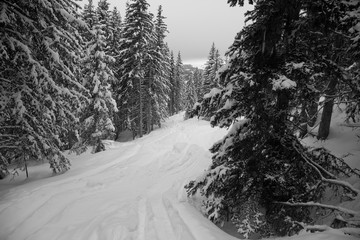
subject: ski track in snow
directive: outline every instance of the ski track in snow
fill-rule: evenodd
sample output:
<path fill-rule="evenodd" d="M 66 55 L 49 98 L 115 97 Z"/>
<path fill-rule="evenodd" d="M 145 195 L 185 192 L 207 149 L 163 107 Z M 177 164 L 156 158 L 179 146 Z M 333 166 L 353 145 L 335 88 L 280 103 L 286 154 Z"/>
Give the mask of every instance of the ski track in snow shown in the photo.
<path fill-rule="evenodd" d="M 225 134 L 225 130 L 210 128 L 208 123 L 194 119 L 184 122 L 180 114 L 169 119 L 163 127 L 144 137 L 131 142 L 123 143 L 112 143 L 107 151 L 98 154 L 70 155 L 73 166 L 72 170 L 62 175 L 31 181 L 3 189 L 0 193 L 0 240 L 38 240 L 47 239 L 67 240 L 71 239 L 82 240 L 122 240 L 159 240 L 236 239 L 223 232 L 207 220 L 188 203 L 184 186 L 188 181 L 195 178 L 209 165 L 211 156 L 208 150 L 212 143 L 220 138 Z M 198 229 L 203 229 L 200 234 Z"/>
<path fill-rule="evenodd" d="M 15 183 L 0 181 L 0 240 L 165 240 L 233 240 L 237 239 L 222 231 L 198 212 L 188 201 L 184 185 L 199 176 L 211 163 L 211 155 L 208 150 L 214 142 L 222 138 L 227 130 L 210 127 L 208 122 L 191 119 L 187 121 L 182 120 L 183 116 L 179 114 L 170 118 L 161 128 L 135 141 L 120 143 L 109 142 L 108 149 L 104 152 L 93 154 L 86 153 L 79 156 L 70 155 L 73 168 L 65 174 L 49 177 L 48 167 L 40 166 L 30 168 L 30 173 L 36 173 L 36 178 L 14 182 Z M 306 235 L 285 238 L 290 240 L 321 239 L 331 240 L 340 239 L 354 239 L 325 233 L 316 235 Z"/>

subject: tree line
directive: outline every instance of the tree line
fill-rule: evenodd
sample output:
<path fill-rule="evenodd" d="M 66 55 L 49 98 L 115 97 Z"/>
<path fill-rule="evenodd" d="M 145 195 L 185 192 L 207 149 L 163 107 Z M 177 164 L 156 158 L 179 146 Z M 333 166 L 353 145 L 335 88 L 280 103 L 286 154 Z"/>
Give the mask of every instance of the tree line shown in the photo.
<path fill-rule="evenodd" d="M 2 175 L 8 174 L 10 165 L 22 170 L 27 170 L 27 163 L 34 160 L 49 161 L 53 173 L 60 173 L 68 170 L 71 165 L 63 151 L 69 150 L 81 153 L 91 146 L 93 153 L 104 150 L 103 139 L 117 140 L 121 131 L 130 130 L 135 138 L 149 133 L 167 117 L 184 109 L 184 92 L 183 65 L 180 53 L 175 57 L 165 40 L 168 31 L 161 5 L 155 15 L 148 11 L 149 5 L 145 0 L 133 0 L 127 3 L 125 16 L 123 20 L 116 6 L 112 11 L 107 0 L 100 0 L 96 6 L 89 0 L 82 9 L 72 0 L 51 0 L 47 1 L 33 0 L 18 1 L 2 0 L 0 4 L 1 8 L 0 63 L 0 110 L 0 167 Z"/>

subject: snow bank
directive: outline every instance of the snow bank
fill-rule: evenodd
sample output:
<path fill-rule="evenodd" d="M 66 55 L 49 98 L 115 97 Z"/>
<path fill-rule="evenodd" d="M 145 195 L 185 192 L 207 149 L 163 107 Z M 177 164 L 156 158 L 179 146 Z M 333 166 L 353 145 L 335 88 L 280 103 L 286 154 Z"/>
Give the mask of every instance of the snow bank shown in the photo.
<path fill-rule="evenodd" d="M 179 114 L 169 119 L 161 128 L 142 138 L 129 142 L 106 142 L 107 151 L 95 154 L 85 153 L 79 156 L 71 155 L 72 169 L 62 175 L 50 176 L 47 164 L 29 167 L 30 179 L 25 179 L 23 173 L 13 181 L 9 178 L 0 181 L 0 239 L 9 240 L 47 240 L 51 239 L 62 240 L 109 240 L 113 239 L 164 240 L 236 240 L 208 220 L 190 204 L 183 186 L 201 174 L 211 163 L 211 155 L 208 150 L 212 144 L 223 137 L 227 131 L 223 129 L 211 128 L 208 122 L 195 119 L 183 120 L 183 116 Z M 354 239 L 338 233 L 326 232 L 315 234 L 305 233 L 285 240 L 322 239 L 327 240 Z"/>

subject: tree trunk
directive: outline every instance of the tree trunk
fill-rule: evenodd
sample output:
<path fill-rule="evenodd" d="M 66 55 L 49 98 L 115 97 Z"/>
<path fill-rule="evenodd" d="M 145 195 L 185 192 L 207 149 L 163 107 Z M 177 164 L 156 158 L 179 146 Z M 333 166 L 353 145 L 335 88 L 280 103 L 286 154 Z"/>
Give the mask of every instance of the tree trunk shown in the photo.
<path fill-rule="evenodd" d="M 143 100 L 142 93 L 142 79 L 140 76 L 139 81 L 139 137 L 141 138 L 143 135 L 143 105 L 142 98 Z"/>
<path fill-rule="evenodd" d="M 26 158 L 25 154 L 23 154 L 24 163 L 26 174 L 26 178 L 29 178 L 28 168 L 27 163 L 27 156 Z"/>
<path fill-rule="evenodd" d="M 150 77 L 148 80 L 148 91 L 147 108 L 147 121 L 146 128 L 147 133 L 150 133 L 151 131 L 152 118 L 152 114 L 151 107 L 152 109 L 151 100 L 152 100 L 151 95 L 152 78 Z"/>
<path fill-rule="evenodd" d="M 115 133 L 114 140 L 117 141 L 122 130 L 122 126 L 120 114 L 120 111 L 116 113 L 114 113 L 115 129 Z"/>
<path fill-rule="evenodd" d="M 277 98 L 277 106 L 278 114 L 277 118 L 276 123 L 277 132 L 281 135 L 285 133 L 287 126 L 286 128 L 287 111 L 289 104 L 289 92 L 286 90 L 280 90 L 282 91 L 278 91 Z"/>
<path fill-rule="evenodd" d="M 326 140 L 330 132 L 330 128 L 332 113 L 334 102 L 334 96 L 336 91 L 336 87 L 338 82 L 338 80 L 336 77 L 332 76 L 326 91 L 325 90 L 326 95 L 322 114 L 317 138 L 321 140 Z"/>
<path fill-rule="evenodd" d="M 308 120 L 307 111 L 308 107 L 304 100 L 303 106 L 302 104 L 301 110 L 299 122 L 299 129 L 300 131 L 299 136 L 300 138 L 304 138 L 308 132 L 307 130 Z"/>
<path fill-rule="evenodd" d="M 314 101 L 311 101 L 308 107 L 308 126 L 310 127 L 314 127 L 315 123 L 316 123 L 317 119 L 318 108 L 319 96 L 315 96 L 313 100 Z"/>

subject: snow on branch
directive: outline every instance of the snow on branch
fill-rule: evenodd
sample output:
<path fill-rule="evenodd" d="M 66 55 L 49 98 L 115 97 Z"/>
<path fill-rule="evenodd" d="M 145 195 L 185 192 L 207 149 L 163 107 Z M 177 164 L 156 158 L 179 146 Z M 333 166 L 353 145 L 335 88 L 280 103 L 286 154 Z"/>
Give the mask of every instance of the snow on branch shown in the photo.
<path fill-rule="evenodd" d="M 358 196 L 360 195 L 360 190 L 355 188 L 349 183 L 345 181 L 338 180 L 336 176 L 335 176 L 331 173 L 325 169 L 308 157 L 300 150 L 298 148 L 294 142 L 293 145 L 293 146 L 296 151 L 302 156 L 306 163 L 314 169 L 318 174 L 323 182 L 324 182 L 336 185 L 341 186 L 349 190 L 354 193 L 357 197 Z M 327 175 L 333 179 L 331 179 L 325 178 L 322 173 L 323 172 L 327 174 L 325 175 Z"/>
<path fill-rule="evenodd" d="M 338 206 L 331 205 L 318 203 L 314 202 L 299 203 L 285 202 L 275 202 L 276 204 L 280 204 L 288 206 L 301 207 L 318 207 L 332 210 L 341 212 L 349 215 L 353 217 L 356 216 L 360 216 L 360 212 L 352 210 Z"/>
<path fill-rule="evenodd" d="M 278 90 L 289 89 L 296 88 L 297 84 L 296 83 L 285 76 L 283 75 L 279 75 L 278 78 L 272 80 L 273 88 L 271 88 L 275 91 Z"/>

